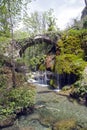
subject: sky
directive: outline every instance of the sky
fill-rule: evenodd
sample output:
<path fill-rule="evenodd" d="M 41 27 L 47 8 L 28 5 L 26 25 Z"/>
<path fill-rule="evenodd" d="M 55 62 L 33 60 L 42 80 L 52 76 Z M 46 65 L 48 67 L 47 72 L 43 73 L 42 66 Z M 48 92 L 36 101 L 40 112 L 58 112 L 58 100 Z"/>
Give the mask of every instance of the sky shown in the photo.
<path fill-rule="evenodd" d="M 36 0 L 32 1 L 29 5 L 29 12 L 39 11 L 40 12 L 46 11 L 50 9 L 51 7 L 54 11 L 54 14 L 57 19 L 57 22 L 58 28 L 63 29 L 69 24 L 72 19 L 76 18 L 80 18 L 81 14 L 82 11 L 85 6 L 84 0 Z"/>

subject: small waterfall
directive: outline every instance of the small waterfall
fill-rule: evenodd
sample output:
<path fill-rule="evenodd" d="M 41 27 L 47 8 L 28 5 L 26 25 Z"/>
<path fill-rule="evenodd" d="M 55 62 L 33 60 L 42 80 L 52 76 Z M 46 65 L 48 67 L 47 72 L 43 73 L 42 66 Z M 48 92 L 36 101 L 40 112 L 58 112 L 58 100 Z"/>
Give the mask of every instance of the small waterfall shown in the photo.
<path fill-rule="evenodd" d="M 57 86 L 55 90 L 54 88 L 54 91 L 59 92 L 60 90 L 60 75 L 57 73 L 53 74 L 55 75 L 54 78 L 56 85 Z"/>
<path fill-rule="evenodd" d="M 45 70 L 44 75 L 44 84 L 47 85 L 47 72 Z"/>
<path fill-rule="evenodd" d="M 37 78 L 39 84 L 42 84 L 47 85 L 47 72 L 45 71 L 46 72 L 40 71 L 42 72 L 38 71 Z"/>
<path fill-rule="evenodd" d="M 58 74 L 56 74 L 57 86 L 58 90 L 60 87 L 60 75 Z"/>

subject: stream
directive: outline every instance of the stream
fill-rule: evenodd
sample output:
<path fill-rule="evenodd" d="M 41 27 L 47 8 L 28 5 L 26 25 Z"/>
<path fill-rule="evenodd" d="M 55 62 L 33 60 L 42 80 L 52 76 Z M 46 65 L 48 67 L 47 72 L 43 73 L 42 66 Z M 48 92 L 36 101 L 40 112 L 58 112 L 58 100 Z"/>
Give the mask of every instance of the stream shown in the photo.
<path fill-rule="evenodd" d="M 62 96 L 59 92 L 51 90 L 47 84 L 47 82 L 46 81 L 44 85 L 41 81 L 38 85 L 37 80 L 35 83 L 35 80 L 29 80 L 30 83 L 30 81 L 36 85 L 36 92 L 37 90 L 36 98 L 36 102 L 34 112 L 31 114 L 27 114 L 26 116 L 22 116 L 18 118 L 15 122 L 13 126 L 1 129 L 4 130 L 56 130 L 58 129 L 53 129 L 53 125 L 56 124 L 54 123 L 62 120 L 75 120 L 77 122 L 78 128 L 74 129 L 75 130 L 86 130 L 87 126 L 87 107 L 79 104 L 74 100 L 69 100 L 71 99 L 67 96 L 63 95 Z M 83 128 L 85 129 L 82 129 Z"/>

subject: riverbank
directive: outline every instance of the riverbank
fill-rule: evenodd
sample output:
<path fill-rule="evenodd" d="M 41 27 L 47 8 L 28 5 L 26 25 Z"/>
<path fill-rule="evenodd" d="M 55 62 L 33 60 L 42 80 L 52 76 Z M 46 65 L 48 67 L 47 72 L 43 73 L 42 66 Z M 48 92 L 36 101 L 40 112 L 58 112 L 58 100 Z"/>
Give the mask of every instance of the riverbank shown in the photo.
<path fill-rule="evenodd" d="M 75 130 L 86 130 L 87 128 L 87 116 L 86 118 L 87 112 L 87 107 L 79 104 L 74 100 L 70 100 L 68 96 L 69 95 L 64 95 L 57 93 L 59 92 L 53 92 L 55 91 L 51 90 L 47 87 L 36 86 L 36 92 L 37 90 L 36 98 L 36 102 L 34 110 L 35 111 L 31 114 L 27 114 L 26 116 L 22 116 L 18 119 L 16 121 L 14 126 L 2 129 L 3 130 L 57 130 L 57 126 L 59 129 L 60 127 L 62 128 L 58 130 L 63 130 L 62 127 L 63 125 L 63 128 L 66 127 L 70 130 L 71 130 L 70 128 L 75 128 Z M 67 126 L 64 124 L 68 124 Z M 66 128 L 65 130 L 67 130 Z"/>

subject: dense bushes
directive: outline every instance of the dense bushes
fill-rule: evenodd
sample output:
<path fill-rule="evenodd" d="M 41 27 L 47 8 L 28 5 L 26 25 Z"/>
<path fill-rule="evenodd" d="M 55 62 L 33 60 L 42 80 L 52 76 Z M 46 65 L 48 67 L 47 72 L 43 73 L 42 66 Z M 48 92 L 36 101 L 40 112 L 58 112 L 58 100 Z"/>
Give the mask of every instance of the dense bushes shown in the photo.
<path fill-rule="evenodd" d="M 87 83 L 86 85 L 82 85 L 80 81 L 77 82 L 73 85 L 72 90 L 70 93 L 70 96 L 73 98 L 77 99 L 79 101 L 83 101 L 84 104 L 84 101 L 87 105 Z"/>
<path fill-rule="evenodd" d="M 71 94 L 70 95 L 75 98 L 80 99 L 78 98 L 83 98 L 84 99 L 85 97 L 87 103 L 87 69 L 86 71 L 87 68 L 85 68 L 85 69 L 80 79 L 81 80 L 79 80 L 73 84 L 73 88 Z"/>
<path fill-rule="evenodd" d="M 44 65 L 45 61 L 46 55 L 42 55 L 44 56 L 40 56 L 32 57 L 34 58 L 30 59 L 30 62 L 29 62 L 31 70 L 35 70 L 34 71 L 38 69 L 43 70 L 45 69 L 45 63 Z"/>
<path fill-rule="evenodd" d="M 82 58 L 80 58 L 77 56 L 73 54 L 62 54 L 64 55 L 56 56 L 55 63 L 55 72 L 59 73 L 60 74 L 67 73 L 68 74 L 72 73 L 78 75 L 76 76 L 80 76 L 85 67 L 86 63 Z"/>
<path fill-rule="evenodd" d="M 58 41 L 57 46 L 60 50 L 60 55 L 56 56 L 55 65 L 55 71 L 57 71 L 59 73 L 64 73 L 62 72 L 69 73 L 73 73 L 77 75 L 80 75 L 84 68 L 85 68 L 85 64 L 86 64 L 84 60 L 85 58 L 85 52 L 82 46 L 84 41 L 84 37 L 87 33 L 87 31 L 81 30 L 70 30 L 62 34 L 62 36 L 60 40 Z"/>
<path fill-rule="evenodd" d="M 30 87 L 25 88 L 27 87 L 18 87 L 20 88 L 16 88 L 14 89 L 8 90 L 8 93 L 7 91 L 3 91 L 2 99 L 1 97 L 0 100 L 0 117 L 6 116 L 16 113 L 18 110 L 19 112 L 22 111 L 24 108 L 31 107 L 34 105 L 35 100 L 34 95 L 35 97 L 35 90 L 33 89 L 28 88 Z"/>
<path fill-rule="evenodd" d="M 82 76 L 83 71 L 87 65 L 86 59 L 87 53 L 87 44 L 86 46 L 87 40 L 87 30 L 84 29 L 80 30 L 71 29 L 66 31 L 61 34 L 61 38 L 58 41 L 56 46 L 56 50 L 60 52 L 58 53 L 56 53 L 54 66 L 53 68 L 54 72 L 60 75 L 65 75 L 63 76 L 69 75 L 73 75 L 77 78 L 76 79 L 74 82 Z M 54 79 L 50 81 L 51 84 L 55 86 L 55 82 L 56 82 Z M 67 80 L 68 80 L 66 76 L 64 79 Z M 71 79 L 72 81 L 72 77 L 69 76 Z"/>

